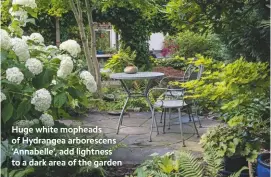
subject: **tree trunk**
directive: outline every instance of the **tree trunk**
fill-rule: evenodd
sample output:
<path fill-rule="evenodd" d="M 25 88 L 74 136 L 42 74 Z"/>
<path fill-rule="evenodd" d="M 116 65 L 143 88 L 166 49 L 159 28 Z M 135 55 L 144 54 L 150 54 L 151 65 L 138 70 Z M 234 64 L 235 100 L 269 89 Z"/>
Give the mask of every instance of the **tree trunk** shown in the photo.
<path fill-rule="evenodd" d="M 60 26 L 59 17 L 57 17 L 55 18 L 56 32 L 56 46 L 58 47 L 60 44 Z"/>
<path fill-rule="evenodd" d="M 101 77 L 99 63 L 96 54 L 96 40 L 94 24 L 92 14 L 93 10 L 94 9 L 90 7 L 89 0 L 85 0 L 86 4 L 87 11 L 88 21 L 89 26 L 91 35 L 91 46 L 92 60 L 94 65 L 95 73 L 96 80 L 98 93 L 100 97 L 102 95 L 101 88 Z"/>
<path fill-rule="evenodd" d="M 83 46 L 83 48 L 87 63 L 89 72 L 95 77 L 95 70 L 93 66 L 93 63 L 91 57 L 91 51 L 90 51 L 88 42 L 85 31 L 83 21 L 82 14 L 82 10 L 80 6 L 80 1 L 76 0 L 70 0 L 69 1 L 69 2 L 73 12 L 78 25 L 80 35 Z M 75 1 L 77 2 L 75 3 L 74 1 Z"/>

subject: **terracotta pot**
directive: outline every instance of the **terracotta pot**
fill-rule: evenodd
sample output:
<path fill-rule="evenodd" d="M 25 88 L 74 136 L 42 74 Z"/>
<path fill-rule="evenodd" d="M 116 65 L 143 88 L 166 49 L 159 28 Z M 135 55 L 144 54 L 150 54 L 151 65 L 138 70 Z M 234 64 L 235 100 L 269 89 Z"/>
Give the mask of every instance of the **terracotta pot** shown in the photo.
<path fill-rule="evenodd" d="M 138 68 L 135 66 L 127 66 L 124 70 L 125 73 L 130 74 L 134 74 L 138 72 Z"/>

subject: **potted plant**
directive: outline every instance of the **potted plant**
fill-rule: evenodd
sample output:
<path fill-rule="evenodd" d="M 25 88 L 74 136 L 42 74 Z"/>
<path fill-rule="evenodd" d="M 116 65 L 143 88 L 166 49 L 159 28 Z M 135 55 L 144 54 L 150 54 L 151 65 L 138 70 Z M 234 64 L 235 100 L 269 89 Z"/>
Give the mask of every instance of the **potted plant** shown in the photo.
<path fill-rule="evenodd" d="M 135 51 L 131 51 L 131 50 L 129 47 L 125 49 L 122 49 L 116 54 L 111 57 L 107 62 L 105 66 L 105 69 L 109 69 L 114 73 L 121 72 L 126 72 L 126 71 L 131 73 L 135 73 L 137 70 L 134 64 L 134 61 L 136 57 L 136 55 Z M 124 70 L 125 68 L 125 71 Z"/>
<path fill-rule="evenodd" d="M 268 153 L 262 153 L 258 156 L 257 161 L 257 175 L 260 177 L 270 177 L 270 152 Z"/>
<path fill-rule="evenodd" d="M 233 126 L 219 126 L 209 130 L 206 134 L 203 135 L 200 142 L 205 150 L 208 151 L 209 147 L 215 151 L 220 157 L 224 158 L 224 170 L 220 172 L 226 176 L 238 171 L 244 166 L 248 166 L 248 162 L 253 162 L 257 157 L 260 147 L 261 142 L 259 138 L 251 131 L 247 127 Z M 244 177 L 249 175 L 247 170 L 240 175 Z"/>

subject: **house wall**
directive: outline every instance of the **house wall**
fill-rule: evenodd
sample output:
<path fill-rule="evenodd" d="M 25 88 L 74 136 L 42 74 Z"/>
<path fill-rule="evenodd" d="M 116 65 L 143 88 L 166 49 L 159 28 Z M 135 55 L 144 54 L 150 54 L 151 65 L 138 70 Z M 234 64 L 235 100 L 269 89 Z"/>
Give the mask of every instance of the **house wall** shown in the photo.
<path fill-rule="evenodd" d="M 152 51 L 152 50 L 156 51 L 158 51 L 156 50 L 161 51 L 163 47 L 164 36 L 163 33 L 154 33 L 150 36 L 149 45 L 149 50 Z"/>

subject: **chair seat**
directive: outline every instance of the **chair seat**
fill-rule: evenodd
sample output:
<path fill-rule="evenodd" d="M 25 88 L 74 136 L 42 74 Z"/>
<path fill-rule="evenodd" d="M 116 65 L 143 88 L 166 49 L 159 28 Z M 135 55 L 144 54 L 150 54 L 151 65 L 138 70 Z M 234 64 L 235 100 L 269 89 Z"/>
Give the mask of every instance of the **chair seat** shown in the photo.
<path fill-rule="evenodd" d="M 154 103 L 154 107 L 170 108 L 181 108 L 187 105 L 183 100 L 165 100 L 161 101 L 161 100 Z"/>
<path fill-rule="evenodd" d="M 178 97 L 182 97 L 184 92 L 182 91 L 167 91 L 166 93 L 165 91 L 165 96 L 169 96 Z"/>

